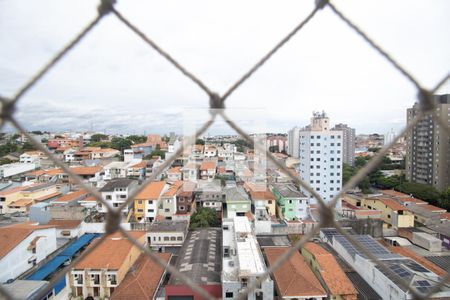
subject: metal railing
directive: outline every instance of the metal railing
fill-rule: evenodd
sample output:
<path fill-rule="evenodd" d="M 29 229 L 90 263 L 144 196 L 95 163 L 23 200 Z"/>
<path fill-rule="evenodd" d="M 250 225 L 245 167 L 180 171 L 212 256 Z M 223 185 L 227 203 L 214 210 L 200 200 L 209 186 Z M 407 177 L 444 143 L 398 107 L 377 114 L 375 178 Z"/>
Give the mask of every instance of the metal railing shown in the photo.
<path fill-rule="evenodd" d="M 359 250 L 375 263 L 385 272 L 393 277 L 397 277 L 399 283 L 417 299 L 426 299 L 440 289 L 450 279 L 450 272 L 442 277 L 440 282 L 431 288 L 427 294 L 422 294 L 388 268 L 360 243 L 347 233 L 341 227 L 334 219 L 334 208 L 338 200 L 349 190 L 353 188 L 366 176 L 378 166 L 391 147 L 420 121 L 425 116 L 431 115 L 448 134 L 449 130 L 445 123 L 433 113 L 434 106 L 432 96 L 450 78 L 450 72 L 433 87 L 427 89 L 408 71 L 402 66 L 387 52 L 347 17 L 333 4 L 327 0 L 316 0 L 314 9 L 290 32 L 285 36 L 247 72 L 236 81 L 222 96 L 212 90 L 137 27 L 126 17 L 116 10 L 114 0 L 101 0 L 98 9 L 98 15 L 89 23 L 24 85 L 17 92 L 12 98 L 0 97 L 1 107 L 0 117 L 1 127 L 7 121 L 20 132 L 22 132 L 37 149 L 43 152 L 70 176 L 74 181 L 89 192 L 108 209 L 105 227 L 106 234 L 63 269 L 58 275 L 51 279 L 49 285 L 34 298 L 39 299 L 46 295 L 59 280 L 78 262 L 91 252 L 105 239 L 106 235 L 119 231 L 144 253 L 171 274 L 189 286 L 194 291 L 206 299 L 214 299 L 211 295 L 188 277 L 184 275 L 134 239 L 120 226 L 121 216 L 121 209 L 130 204 L 138 193 L 150 182 L 154 180 L 164 170 L 171 165 L 174 160 L 183 153 L 185 143 L 167 160 L 117 209 L 111 208 L 102 198 L 98 190 L 84 183 L 80 177 L 72 172 L 68 166 L 59 160 L 44 146 L 32 137 L 15 117 L 14 113 L 17 102 L 62 59 L 87 36 L 104 18 L 115 17 L 126 27 L 138 36 L 147 44 L 204 91 L 209 96 L 210 118 L 193 136 L 185 138 L 191 144 L 213 124 L 217 117 L 223 118 L 225 122 L 248 142 L 253 145 L 253 139 L 225 114 L 225 101 L 295 35 L 299 33 L 308 23 L 312 19 L 324 9 L 329 9 L 351 29 L 364 39 L 367 44 L 387 60 L 390 64 L 416 87 L 421 110 L 408 124 L 392 142 L 384 146 L 355 176 L 350 179 L 336 196 L 327 204 L 320 195 L 305 182 L 288 171 L 286 167 L 267 150 L 256 144 L 253 146 L 261 152 L 265 152 L 269 160 L 279 168 L 285 171 L 297 185 L 301 186 L 317 199 L 320 207 L 321 220 L 319 225 L 298 241 L 275 262 L 266 271 L 257 281 L 250 284 L 238 294 L 237 299 L 246 299 L 247 294 L 255 290 L 258 285 L 282 265 L 294 252 L 298 250 L 323 227 L 335 227 L 339 233 L 344 236 Z M 13 299 L 5 289 L 0 286 L 0 294 L 9 299 Z"/>

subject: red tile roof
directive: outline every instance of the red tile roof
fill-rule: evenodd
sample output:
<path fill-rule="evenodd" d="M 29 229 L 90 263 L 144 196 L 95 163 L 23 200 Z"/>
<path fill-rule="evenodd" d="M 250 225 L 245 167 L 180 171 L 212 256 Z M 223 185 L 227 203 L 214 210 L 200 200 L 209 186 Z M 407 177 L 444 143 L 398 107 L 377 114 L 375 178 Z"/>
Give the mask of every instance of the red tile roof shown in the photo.
<path fill-rule="evenodd" d="M 37 202 L 44 201 L 51 198 L 58 196 L 62 193 L 58 192 L 54 192 L 56 193 L 53 193 L 46 195 L 40 197 L 35 199 Z"/>
<path fill-rule="evenodd" d="M 163 275 L 165 270 L 161 267 L 149 257 L 147 255 L 141 254 L 131 270 L 126 275 L 123 280 L 115 290 L 110 299 L 117 300 L 127 300 L 131 299 L 136 300 L 143 300 L 152 299 L 156 292 L 160 281 Z M 167 263 L 169 262 L 171 255 L 170 253 L 158 253 L 157 255 Z"/>
<path fill-rule="evenodd" d="M 445 213 L 446 211 L 446 209 L 441 208 L 428 204 L 424 205 L 420 205 L 420 207 L 432 212 L 440 212 Z"/>
<path fill-rule="evenodd" d="M 160 196 L 164 188 L 166 183 L 164 181 L 161 181 L 157 182 L 152 182 L 146 185 L 142 191 L 134 198 L 138 200 L 158 199 Z"/>
<path fill-rule="evenodd" d="M 353 285 L 335 259 L 332 254 L 327 251 L 319 245 L 315 243 L 309 242 L 305 244 L 304 249 L 308 251 L 316 260 L 320 267 L 319 271 L 322 278 L 332 295 L 355 295 L 355 300 L 356 298 L 357 292 Z"/>
<path fill-rule="evenodd" d="M 378 198 L 381 202 L 387 206 L 392 210 L 395 211 L 404 210 L 408 210 L 406 207 L 391 199 L 385 198 Z"/>
<path fill-rule="evenodd" d="M 106 237 L 97 247 L 74 266 L 74 269 L 99 269 L 118 270 L 127 258 L 134 245 L 119 232 L 117 232 Z M 146 233 L 143 231 L 130 231 L 129 234 L 134 238 L 138 240 L 142 238 Z M 99 242 L 97 241 L 93 243 Z"/>
<path fill-rule="evenodd" d="M 216 162 L 210 161 L 204 161 L 201 163 L 200 170 L 207 171 L 205 170 L 209 170 L 214 169 L 215 170 L 217 165 Z"/>
<path fill-rule="evenodd" d="M 289 258 L 288 260 L 283 263 L 281 267 L 274 272 L 274 278 L 280 297 L 327 297 L 327 294 L 316 277 L 315 276 L 298 251 L 295 251 Z M 283 247 L 276 247 L 272 248 L 268 248 L 264 249 L 269 265 L 272 265 L 282 254 L 290 248 Z"/>
<path fill-rule="evenodd" d="M 51 228 L 55 226 L 47 225 L 36 225 L 30 222 L 26 222 L 24 223 L 16 224 L 8 226 L 2 227 L 0 229 L 0 258 L 2 258 L 6 255 L 34 231 L 40 229 Z"/>
<path fill-rule="evenodd" d="M 57 228 L 64 229 L 72 229 L 77 227 L 81 224 L 82 220 L 57 220 L 53 219 L 49 221 L 47 225 L 51 225 Z"/>
<path fill-rule="evenodd" d="M 64 195 L 55 200 L 55 202 L 69 202 L 81 197 L 88 194 L 88 192 L 84 189 L 79 189 L 81 190 L 74 191 Z"/>

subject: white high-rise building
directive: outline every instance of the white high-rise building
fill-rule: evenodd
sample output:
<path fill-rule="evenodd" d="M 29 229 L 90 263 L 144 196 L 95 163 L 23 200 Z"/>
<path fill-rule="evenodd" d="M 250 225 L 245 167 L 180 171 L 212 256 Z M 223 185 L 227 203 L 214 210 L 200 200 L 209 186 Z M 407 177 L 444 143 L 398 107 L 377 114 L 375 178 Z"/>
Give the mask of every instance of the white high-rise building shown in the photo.
<path fill-rule="evenodd" d="M 287 152 L 291 157 L 295 158 L 299 158 L 300 154 L 299 149 L 300 142 L 299 140 L 299 136 L 300 128 L 296 127 L 295 127 L 288 131 L 288 147 Z"/>
<path fill-rule="evenodd" d="M 384 140 L 384 144 L 386 145 L 390 143 L 395 139 L 396 135 L 396 134 L 392 128 L 391 129 L 385 136 Z"/>
<path fill-rule="evenodd" d="M 329 119 L 324 112 L 314 112 L 311 120 L 311 124 L 300 131 L 299 136 L 300 142 L 299 146 L 300 150 L 300 159 L 299 172 L 301 179 L 307 183 L 327 202 L 331 201 L 336 194 L 342 189 L 342 169 L 343 133 L 339 130 L 330 130 L 331 128 Z M 302 187 L 301 191 L 306 195 L 310 197 L 310 203 L 317 203 L 317 200 Z"/>

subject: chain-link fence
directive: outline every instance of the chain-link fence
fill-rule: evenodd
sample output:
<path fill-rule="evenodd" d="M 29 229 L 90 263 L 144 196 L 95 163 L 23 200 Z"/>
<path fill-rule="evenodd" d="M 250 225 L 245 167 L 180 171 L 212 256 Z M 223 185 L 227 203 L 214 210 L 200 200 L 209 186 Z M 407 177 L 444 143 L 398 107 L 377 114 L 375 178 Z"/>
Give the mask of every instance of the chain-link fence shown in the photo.
<path fill-rule="evenodd" d="M 168 272 L 182 281 L 194 291 L 206 299 L 214 298 L 198 285 L 171 265 L 167 265 L 161 258 L 134 239 L 120 226 L 122 209 L 131 203 L 137 194 L 142 191 L 149 182 L 153 181 L 183 153 L 186 144 L 191 144 L 213 124 L 217 117 L 223 118 L 225 122 L 249 143 L 253 145 L 253 139 L 226 115 L 225 103 L 228 98 L 267 61 L 323 9 L 329 9 L 351 29 L 366 41 L 368 45 L 386 59 L 389 63 L 415 86 L 417 90 L 417 99 L 420 104 L 421 111 L 401 132 L 395 139 L 381 149 L 355 176 L 350 179 L 332 201 L 326 203 L 316 191 L 291 172 L 267 150 L 260 148 L 259 151 L 265 152 L 269 160 L 273 162 L 277 167 L 286 172 L 297 185 L 301 186 L 318 200 L 320 211 L 320 224 L 296 243 L 270 266 L 265 273 L 254 282 L 250 284 L 238 295 L 237 299 L 246 299 L 248 293 L 253 292 L 260 283 L 281 266 L 294 252 L 299 250 L 304 244 L 324 227 L 335 227 L 339 233 L 346 237 L 353 245 L 375 263 L 387 274 L 391 276 L 417 299 L 426 299 L 439 290 L 450 279 L 450 272 L 442 277 L 440 282 L 433 286 L 427 294 L 423 294 L 396 274 L 361 244 L 345 231 L 334 219 L 334 208 L 338 200 L 348 191 L 353 188 L 364 178 L 379 165 L 391 147 L 420 121 L 426 115 L 431 115 L 445 132 L 449 134 L 449 126 L 436 116 L 432 96 L 450 78 L 450 73 L 432 88 L 426 88 L 420 84 L 418 80 L 402 66 L 387 52 L 347 17 L 333 4 L 326 0 L 316 0 L 314 9 L 291 31 L 221 96 L 213 91 L 194 75 L 160 47 L 128 19 L 115 9 L 115 0 L 101 0 L 98 9 L 98 15 L 72 40 L 60 51 L 40 70 L 11 98 L 0 97 L 1 105 L 1 125 L 8 121 L 19 131 L 24 134 L 37 149 L 43 152 L 61 168 L 78 184 L 84 188 L 108 209 L 105 227 L 106 233 L 99 241 L 90 247 L 55 276 L 51 279 L 48 285 L 34 299 L 40 299 L 49 293 L 52 289 L 54 284 L 61 280 L 73 266 L 96 248 L 104 239 L 106 235 L 119 231 L 144 253 Z M 88 185 L 66 165 L 55 157 L 48 149 L 30 135 L 15 117 L 14 113 L 17 102 L 62 59 L 66 56 L 68 52 L 79 44 L 87 34 L 95 28 L 106 17 L 115 17 L 122 23 L 187 77 L 196 84 L 209 96 L 210 118 L 193 136 L 185 137 L 185 143 L 168 159 L 135 191 L 128 198 L 119 208 L 112 208 L 102 198 L 98 190 Z M 0 286 L 0 292 L 6 299 L 13 299 L 5 289 Z M 255 148 L 261 147 L 254 143 Z"/>

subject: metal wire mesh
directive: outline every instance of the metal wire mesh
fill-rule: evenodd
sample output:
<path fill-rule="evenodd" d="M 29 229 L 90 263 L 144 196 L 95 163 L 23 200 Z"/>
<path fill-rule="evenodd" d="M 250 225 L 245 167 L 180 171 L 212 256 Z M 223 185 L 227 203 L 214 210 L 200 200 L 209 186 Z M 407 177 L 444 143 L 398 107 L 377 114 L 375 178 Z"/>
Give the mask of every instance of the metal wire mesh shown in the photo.
<path fill-rule="evenodd" d="M 343 196 L 347 191 L 353 188 L 381 163 L 383 157 L 393 145 L 418 123 L 426 115 L 431 114 L 434 119 L 440 123 L 441 128 L 449 132 L 448 125 L 444 123 L 432 113 L 434 108 L 432 96 L 450 77 L 450 73 L 430 89 L 424 88 L 414 76 L 404 68 L 386 51 L 340 11 L 335 5 L 326 0 L 317 0 L 314 9 L 290 32 L 278 43 L 246 73 L 231 86 L 222 96 L 212 91 L 198 78 L 186 69 L 170 55 L 160 47 L 126 17 L 114 8 L 115 0 L 101 0 L 98 9 L 98 15 L 75 37 L 30 79 L 11 99 L 0 97 L 1 106 L 0 119 L 2 127 L 6 121 L 11 123 L 18 131 L 23 133 L 36 148 L 43 152 L 70 176 L 74 181 L 85 189 L 107 208 L 106 231 L 104 237 L 87 249 L 68 266 L 51 279 L 50 284 L 34 298 L 40 299 L 51 291 L 53 285 L 57 282 L 79 261 L 94 250 L 104 239 L 105 235 L 119 231 L 125 236 L 146 255 L 168 271 L 173 276 L 177 277 L 194 291 L 206 299 L 214 299 L 211 295 L 172 266 L 167 266 L 165 262 L 134 239 L 120 226 L 121 216 L 121 209 L 130 204 L 138 193 L 174 162 L 177 157 L 183 153 L 185 143 L 168 159 L 134 192 L 127 199 L 118 209 L 114 209 L 105 202 L 98 191 L 87 184 L 64 163 L 60 161 L 45 147 L 31 136 L 14 116 L 15 104 L 62 59 L 67 56 L 70 51 L 80 43 L 87 34 L 91 31 L 108 15 L 113 15 L 134 33 L 187 77 L 196 84 L 209 96 L 211 117 L 189 140 L 194 141 L 212 125 L 218 116 L 224 119 L 226 123 L 248 142 L 253 144 L 253 139 L 232 120 L 228 118 L 224 111 L 226 99 L 260 68 L 267 61 L 295 35 L 299 33 L 320 10 L 328 8 L 339 18 L 367 42 L 367 44 L 385 58 L 389 63 L 415 86 L 417 90 L 417 98 L 421 106 L 421 111 L 392 142 L 382 148 L 341 190 L 328 204 L 322 199 L 320 195 L 305 182 L 295 176 L 268 151 L 264 149 L 257 149 L 266 153 L 267 157 L 279 168 L 285 171 L 296 184 L 303 187 L 318 200 L 321 218 L 319 225 L 315 227 L 273 263 L 257 281 L 249 285 L 238 295 L 237 299 L 246 299 L 248 293 L 253 292 L 261 282 L 280 267 L 294 252 L 299 250 L 313 235 L 317 234 L 322 227 L 335 227 L 339 233 L 343 235 L 359 250 L 390 275 L 398 278 L 398 282 L 417 299 L 426 299 L 439 290 L 450 278 L 449 272 L 426 294 L 422 294 L 394 273 L 361 244 L 344 231 L 334 219 L 334 208 L 339 198 Z M 7 299 L 13 299 L 5 289 L 0 286 L 0 294 Z M 254 143 L 255 148 L 262 147 Z"/>

